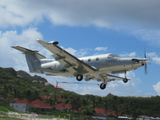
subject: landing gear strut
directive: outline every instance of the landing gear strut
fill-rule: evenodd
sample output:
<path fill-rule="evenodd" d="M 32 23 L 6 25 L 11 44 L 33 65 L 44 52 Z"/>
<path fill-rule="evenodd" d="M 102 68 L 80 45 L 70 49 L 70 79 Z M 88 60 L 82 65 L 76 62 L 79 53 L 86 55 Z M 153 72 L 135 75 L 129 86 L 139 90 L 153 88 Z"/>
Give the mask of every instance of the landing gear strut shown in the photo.
<path fill-rule="evenodd" d="M 83 79 L 83 75 L 77 75 L 76 78 L 79 82 L 80 81 Z"/>
<path fill-rule="evenodd" d="M 124 83 L 127 83 L 128 81 L 128 79 L 126 77 L 126 72 L 123 74 L 125 74 L 125 78 L 123 80 Z"/>

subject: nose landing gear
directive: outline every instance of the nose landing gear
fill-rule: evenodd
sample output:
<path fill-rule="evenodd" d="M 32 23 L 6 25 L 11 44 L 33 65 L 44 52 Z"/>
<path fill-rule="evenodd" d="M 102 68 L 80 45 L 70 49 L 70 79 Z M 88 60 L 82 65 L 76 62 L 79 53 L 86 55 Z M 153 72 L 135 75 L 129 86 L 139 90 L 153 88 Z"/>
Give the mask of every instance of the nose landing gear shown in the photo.
<path fill-rule="evenodd" d="M 124 83 L 127 83 L 129 79 L 126 78 L 126 72 L 123 74 L 125 74 L 125 78 L 123 80 Z"/>
<path fill-rule="evenodd" d="M 124 83 L 127 83 L 128 81 L 127 77 L 126 79 L 125 77 L 123 80 Z"/>

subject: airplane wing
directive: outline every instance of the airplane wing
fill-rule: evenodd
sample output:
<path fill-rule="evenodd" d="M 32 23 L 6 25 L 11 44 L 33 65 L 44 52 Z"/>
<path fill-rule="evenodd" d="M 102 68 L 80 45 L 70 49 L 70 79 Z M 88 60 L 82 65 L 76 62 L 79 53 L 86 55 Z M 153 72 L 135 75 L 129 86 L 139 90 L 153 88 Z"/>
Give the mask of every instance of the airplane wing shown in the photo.
<path fill-rule="evenodd" d="M 41 40 L 37 40 L 38 42 L 51 52 L 54 54 L 52 55 L 56 60 L 60 62 L 60 64 L 64 66 L 67 70 L 75 76 L 75 75 L 79 74 L 90 73 L 88 72 L 92 73 L 96 71 L 97 70 L 87 64 L 83 62 L 63 49 L 56 45 L 59 43 L 55 41 L 56 42 L 48 42 L 50 43 Z"/>
<path fill-rule="evenodd" d="M 36 52 L 36 53 L 40 59 L 46 58 L 46 57 L 38 53 L 38 51 L 34 51 L 20 46 L 11 46 L 11 47 L 16 49 L 24 53 L 31 53 L 31 54 Z"/>

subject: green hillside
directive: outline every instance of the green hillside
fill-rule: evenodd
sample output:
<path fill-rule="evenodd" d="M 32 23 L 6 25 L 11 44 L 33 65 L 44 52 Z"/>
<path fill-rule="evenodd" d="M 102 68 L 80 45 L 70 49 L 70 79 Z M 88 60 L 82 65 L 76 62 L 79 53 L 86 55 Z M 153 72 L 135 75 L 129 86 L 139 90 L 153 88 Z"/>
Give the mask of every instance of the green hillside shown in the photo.
<path fill-rule="evenodd" d="M 46 79 L 39 76 L 31 76 L 27 73 L 23 71 L 16 71 L 12 68 L 0 68 L 0 96 L 4 98 L 14 98 L 27 99 L 30 101 L 32 101 L 36 99 L 42 99 L 38 96 L 42 95 L 44 96 L 48 96 L 52 97 L 43 101 L 47 102 L 53 106 L 57 104 L 61 103 L 61 101 L 55 101 L 55 91 L 57 91 L 56 98 L 64 98 L 65 102 L 62 103 L 64 104 L 68 104 L 68 103 L 72 104 L 72 109 L 79 112 L 79 113 L 88 115 L 92 115 L 95 113 L 94 109 L 97 108 L 102 108 L 106 110 L 107 111 L 114 111 L 114 115 L 127 115 L 135 117 L 141 115 L 146 115 L 151 116 L 160 117 L 160 98 L 159 96 L 149 97 L 121 97 L 110 94 L 107 96 L 103 97 L 91 95 L 80 95 L 73 92 L 62 90 L 64 89 L 57 89 L 52 86 L 54 85 L 49 85 L 45 86 L 44 83 L 48 81 Z M 0 106 L 4 106 L 1 98 Z"/>

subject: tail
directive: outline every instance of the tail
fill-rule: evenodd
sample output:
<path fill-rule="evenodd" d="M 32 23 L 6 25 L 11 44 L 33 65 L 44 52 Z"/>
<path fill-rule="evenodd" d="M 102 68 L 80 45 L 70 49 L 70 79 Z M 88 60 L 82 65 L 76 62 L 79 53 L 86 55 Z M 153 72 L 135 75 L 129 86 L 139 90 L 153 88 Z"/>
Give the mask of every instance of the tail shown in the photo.
<path fill-rule="evenodd" d="M 40 59 L 42 59 L 46 57 L 38 53 L 38 51 L 34 51 L 26 48 L 24 48 L 20 46 L 12 46 L 12 48 L 14 48 L 18 50 L 23 52 L 25 55 L 26 59 L 30 72 L 35 73 L 42 73 L 41 68 L 41 63 Z"/>

